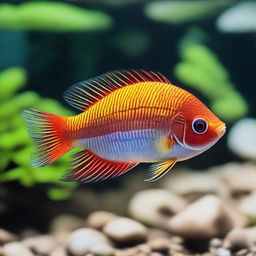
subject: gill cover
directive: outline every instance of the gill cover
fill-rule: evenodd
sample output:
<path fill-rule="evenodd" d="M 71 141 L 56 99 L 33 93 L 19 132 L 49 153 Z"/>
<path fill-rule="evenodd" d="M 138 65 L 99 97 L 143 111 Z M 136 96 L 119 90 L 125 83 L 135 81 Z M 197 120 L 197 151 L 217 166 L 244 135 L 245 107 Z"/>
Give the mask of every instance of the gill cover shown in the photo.
<path fill-rule="evenodd" d="M 201 144 L 201 139 L 203 139 L 202 135 L 201 138 L 193 131 L 191 126 L 185 118 L 182 113 L 177 113 L 179 114 L 176 114 L 172 121 L 171 128 L 173 137 L 175 138 L 176 142 L 177 142 L 184 147 L 190 150 L 201 150 L 205 148 L 205 143 Z M 195 141 L 200 143 L 199 144 L 192 144 L 187 142 L 191 139 Z M 191 138 L 188 138 L 188 136 L 191 136 Z"/>
<path fill-rule="evenodd" d="M 184 116 L 180 113 L 179 113 L 175 115 L 172 121 L 171 127 L 171 131 L 173 136 L 178 143 L 183 145 L 184 143 L 185 134 L 186 130 L 186 125 Z"/>

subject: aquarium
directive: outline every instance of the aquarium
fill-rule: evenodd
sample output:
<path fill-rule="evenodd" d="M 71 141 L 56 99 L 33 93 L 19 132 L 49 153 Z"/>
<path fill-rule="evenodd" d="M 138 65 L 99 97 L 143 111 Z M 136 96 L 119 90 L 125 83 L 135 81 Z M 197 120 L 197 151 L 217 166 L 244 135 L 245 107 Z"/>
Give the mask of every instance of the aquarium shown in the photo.
<path fill-rule="evenodd" d="M 114 0 L 33 1 L 1 1 L 0 8 L 0 256 L 186 256 L 190 255 L 211 256 L 252 256 L 256 254 L 256 140 L 255 79 L 256 57 L 256 5 L 255 1 L 189 0 L 166 1 Z"/>

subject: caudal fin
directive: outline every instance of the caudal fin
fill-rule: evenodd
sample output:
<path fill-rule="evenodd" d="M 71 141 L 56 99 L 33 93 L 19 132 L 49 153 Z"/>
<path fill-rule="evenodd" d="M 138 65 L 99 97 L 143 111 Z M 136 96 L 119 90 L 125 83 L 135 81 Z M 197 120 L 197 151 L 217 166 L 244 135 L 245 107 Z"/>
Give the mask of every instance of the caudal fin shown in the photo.
<path fill-rule="evenodd" d="M 36 149 L 32 154 L 31 160 L 31 164 L 36 167 L 42 167 L 51 163 L 72 148 L 72 143 L 67 134 L 65 127 L 67 117 L 60 116 L 31 109 L 27 109 L 23 111 L 23 118 L 26 122 L 27 128 L 29 135 L 34 141 L 36 145 Z"/>

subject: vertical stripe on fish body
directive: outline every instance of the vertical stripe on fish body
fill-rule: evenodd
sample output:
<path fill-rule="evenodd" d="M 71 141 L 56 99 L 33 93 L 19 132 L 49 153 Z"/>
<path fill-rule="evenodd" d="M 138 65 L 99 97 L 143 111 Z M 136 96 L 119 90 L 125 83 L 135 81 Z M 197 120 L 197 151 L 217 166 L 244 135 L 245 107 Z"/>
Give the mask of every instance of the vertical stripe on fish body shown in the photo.
<path fill-rule="evenodd" d="M 94 153 L 109 160 L 135 162 L 133 161 L 148 162 L 158 161 L 167 156 L 160 156 L 155 146 L 155 140 L 161 136 L 168 136 L 170 133 L 171 118 L 178 112 L 180 103 L 188 98 L 188 93 L 180 88 L 161 82 L 139 82 L 121 88 L 116 90 L 91 106 L 83 113 L 77 116 L 68 118 L 67 123 L 67 129 L 70 133 L 77 146 L 82 146 L 88 148 Z"/>
<path fill-rule="evenodd" d="M 175 86 L 169 86 L 171 85 L 157 82 L 142 82 L 123 87 L 113 92 L 109 95 L 97 102 L 84 112 L 82 114 L 69 118 L 67 122 L 67 128 L 73 133 L 74 139 L 79 139 L 103 135 L 117 131 L 128 131 L 133 130 L 163 128 L 163 126 L 168 129 L 170 125 L 170 118 L 175 115 L 179 109 L 179 107 L 189 96 L 187 92 Z"/>
<path fill-rule="evenodd" d="M 216 127 L 223 126 L 222 122 L 202 103 L 196 97 L 184 90 L 171 84 L 165 77 L 158 73 L 133 70 L 129 71 L 111 72 L 98 77 L 76 84 L 64 93 L 64 97 L 66 101 L 83 112 L 78 115 L 70 117 L 62 117 L 33 110 L 25 110 L 23 116 L 27 123 L 29 133 L 37 145 L 37 150 L 32 159 L 32 164 L 39 167 L 49 164 L 73 147 L 82 147 L 87 148 L 73 155 L 71 170 L 67 175 L 66 179 L 83 182 L 96 181 L 118 176 L 124 173 L 141 162 L 158 162 L 151 167 L 148 180 L 152 181 L 161 177 L 172 168 L 176 161 L 192 157 L 206 150 L 220 138 L 216 134 Z M 215 127 L 210 136 L 198 136 L 199 133 L 192 131 L 191 123 L 199 117 L 204 117 L 198 120 L 207 120 L 209 126 Z"/>

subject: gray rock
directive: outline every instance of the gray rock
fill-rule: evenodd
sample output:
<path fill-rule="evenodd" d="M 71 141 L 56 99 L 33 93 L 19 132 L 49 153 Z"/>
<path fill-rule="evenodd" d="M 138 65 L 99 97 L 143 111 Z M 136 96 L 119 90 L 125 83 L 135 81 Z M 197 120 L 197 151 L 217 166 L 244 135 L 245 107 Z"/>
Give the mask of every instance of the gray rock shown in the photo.
<path fill-rule="evenodd" d="M 148 242 L 148 244 L 152 251 L 164 252 L 168 252 L 168 251 L 170 248 L 171 240 L 167 238 L 159 238 Z"/>
<path fill-rule="evenodd" d="M 60 215 L 53 219 L 50 226 L 51 232 L 55 233 L 56 232 L 60 232 L 64 230 L 67 231 L 72 231 L 78 228 L 80 228 L 84 226 L 84 221 L 82 218 L 72 215 L 66 214 L 62 214 L 64 215 Z"/>
<path fill-rule="evenodd" d="M 123 243 L 137 241 L 145 241 L 147 234 L 147 229 L 145 226 L 138 222 L 134 220 L 128 218 L 120 217 L 119 217 L 114 219 L 106 224 L 103 230 L 105 234 L 106 234 L 112 239 L 117 242 Z"/>
<path fill-rule="evenodd" d="M 242 249 L 236 252 L 235 255 L 238 256 L 246 256 L 249 252 L 249 250 L 245 248 L 246 249 Z"/>
<path fill-rule="evenodd" d="M 237 250 L 245 248 L 249 248 L 250 246 L 247 234 L 245 229 L 237 228 L 232 230 L 231 230 L 227 235 L 224 241 L 224 247 L 229 248 L 233 250 Z"/>
<path fill-rule="evenodd" d="M 58 247 L 54 249 L 49 255 L 50 256 L 68 256 L 68 255 L 64 247 Z"/>
<path fill-rule="evenodd" d="M 126 249 L 122 250 L 119 249 L 115 250 L 114 256 L 133 256 L 138 255 L 138 249 L 133 247 L 133 248 Z"/>
<path fill-rule="evenodd" d="M 218 238 L 215 238 L 211 239 L 211 240 L 209 244 L 209 247 L 212 248 L 220 248 L 222 245 L 222 240 Z"/>
<path fill-rule="evenodd" d="M 216 253 L 208 252 L 206 252 L 201 255 L 203 256 L 216 256 Z"/>
<path fill-rule="evenodd" d="M 34 254 L 26 247 L 21 243 L 17 242 L 10 242 L 12 243 L 8 243 L 3 246 L 2 251 L 4 256 L 34 256 Z"/>
<path fill-rule="evenodd" d="M 224 165 L 220 168 L 220 173 L 219 171 L 220 176 L 227 185 L 231 191 L 233 196 L 237 197 L 241 195 L 243 196 L 244 194 L 249 193 L 255 190 L 256 186 L 256 165 L 253 163 L 247 162 L 249 163 L 231 163 Z"/>
<path fill-rule="evenodd" d="M 0 244 L 3 244 L 15 241 L 16 239 L 17 241 L 17 237 L 15 235 L 8 231 L 0 228 Z"/>
<path fill-rule="evenodd" d="M 180 252 L 184 251 L 184 247 L 180 244 L 175 243 L 171 243 L 170 246 L 170 252 L 173 253 L 177 253 L 178 254 Z"/>
<path fill-rule="evenodd" d="M 67 214 L 63 214 L 55 218 L 52 222 L 50 226 L 50 231 L 58 242 L 62 244 L 65 243 L 66 240 L 69 235 L 72 231 L 85 226 L 85 221 L 81 218 L 71 215 Z"/>
<path fill-rule="evenodd" d="M 241 200 L 238 204 L 238 206 L 242 213 L 248 217 L 253 224 L 256 224 L 256 192 L 253 192 L 253 193 L 241 199 Z"/>
<path fill-rule="evenodd" d="M 47 255 L 51 253 L 58 245 L 54 238 L 52 236 L 48 235 L 39 235 L 41 236 L 32 237 L 24 239 L 22 242 L 26 247 L 37 254 L 42 255 Z"/>
<path fill-rule="evenodd" d="M 232 210 L 222 201 L 217 197 L 212 195 L 208 195 L 203 197 L 195 202 L 191 204 L 184 210 L 169 220 L 169 230 L 185 238 L 196 239 L 209 239 L 217 236 L 217 237 L 225 234 L 235 227 L 236 224 L 233 215 L 231 214 Z"/>
<path fill-rule="evenodd" d="M 151 252 L 149 256 L 162 256 L 164 255 L 158 252 L 152 252 L 152 254 Z"/>
<path fill-rule="evenodd" d="M 104 244 L 100 244 L 93 246 L 91 249 L 91 253 L 97 256 L 110 256 L 114 254 L 114 248 L 113 248 L 108 245 Z"/>
<path fill-rule="evenodd" d="M 169 232 L 163 230 L 157 229 L 149 229 L 147 237 L 148 242 L 149 241 L 154 240 L 160 238 L 170 238 L 171 236 Z"/>
<path fill-rule="evenodd" d="M 136 247 L 138 251 L 138 255 L 149 255 L 149 254 L 151 251 L 150 246 L 149 248 L 148 244 L 141 244 L 137 246 Z"/>
<path fill-rule="evenodd" d="M 251 250 L 255 247 L 256 241 L 256 227 L 254 226 L 255 227 L 243 228 L 238 228 L 234 229 L 227 234 L 225 239 L 224 242 L 224 246 L 232 250 L 237 250 L 246 248 Z"/>
<path fill-rule="evenodd" d="M 96 211 L 89 215 L 86 222 L 89 227 L 101 230 L 108 222 L 118 217 L 118 216 L 110 212 L 104 211 Z"/>
<path fill-rule="evenodd" d="M 132 217 L 146 224 L 153 226 L 165 226 L 170 217 L 179 212 L 186 207 L 186 203 L 184 199 L 166 190 L 162 189 L 149 189 L 139 192 L 134 195 L 129 204 L 129 211 Z"/>
<path fill-rule="evenodd" d="M 112 243 L 110 241 L 104 234 L 99 231 L 89 228 L 83 228 L 72 232 L 67 240 L 67 242 L 66 246 L 68 251 L 75 256 L 82 256 L 86 253 L 92 253 L 92 250 L 96 250 L 94 249 L 99 245 L 104 245 L 110 247 L 112 247 Z"/>
<path fill-rule="evenodd" d="M 229 198 L 229 192 L 227 188 L 223 182 L 218 175 L 214 172 L 210 172 L 210 170 L 206 172 L 186 171 L 182 171 L 178 172 L 173 176 L 168 179 L 165 179 L 163 184 L 164 188 L 186 198 L 187 201 L 192 202 L 207 194 L 214 194 L 222 198 Z"/>
<path fill-rule="evenodd" d="M 231 252 L 228 250 L 224 248 L 218 248 L 216 251 L 216 255 L 219 256 L 231 256 Z"/>
<path fill-rule="evenodd" d="M 151 251 L 148 245 L 146 244 L 142 244 L 134 247 L 131 247 L 127 249 L 121 250 L 115 250 L 115 252 L 114 256 L 145 256 L 149 256 L 151 253 Z"/>

